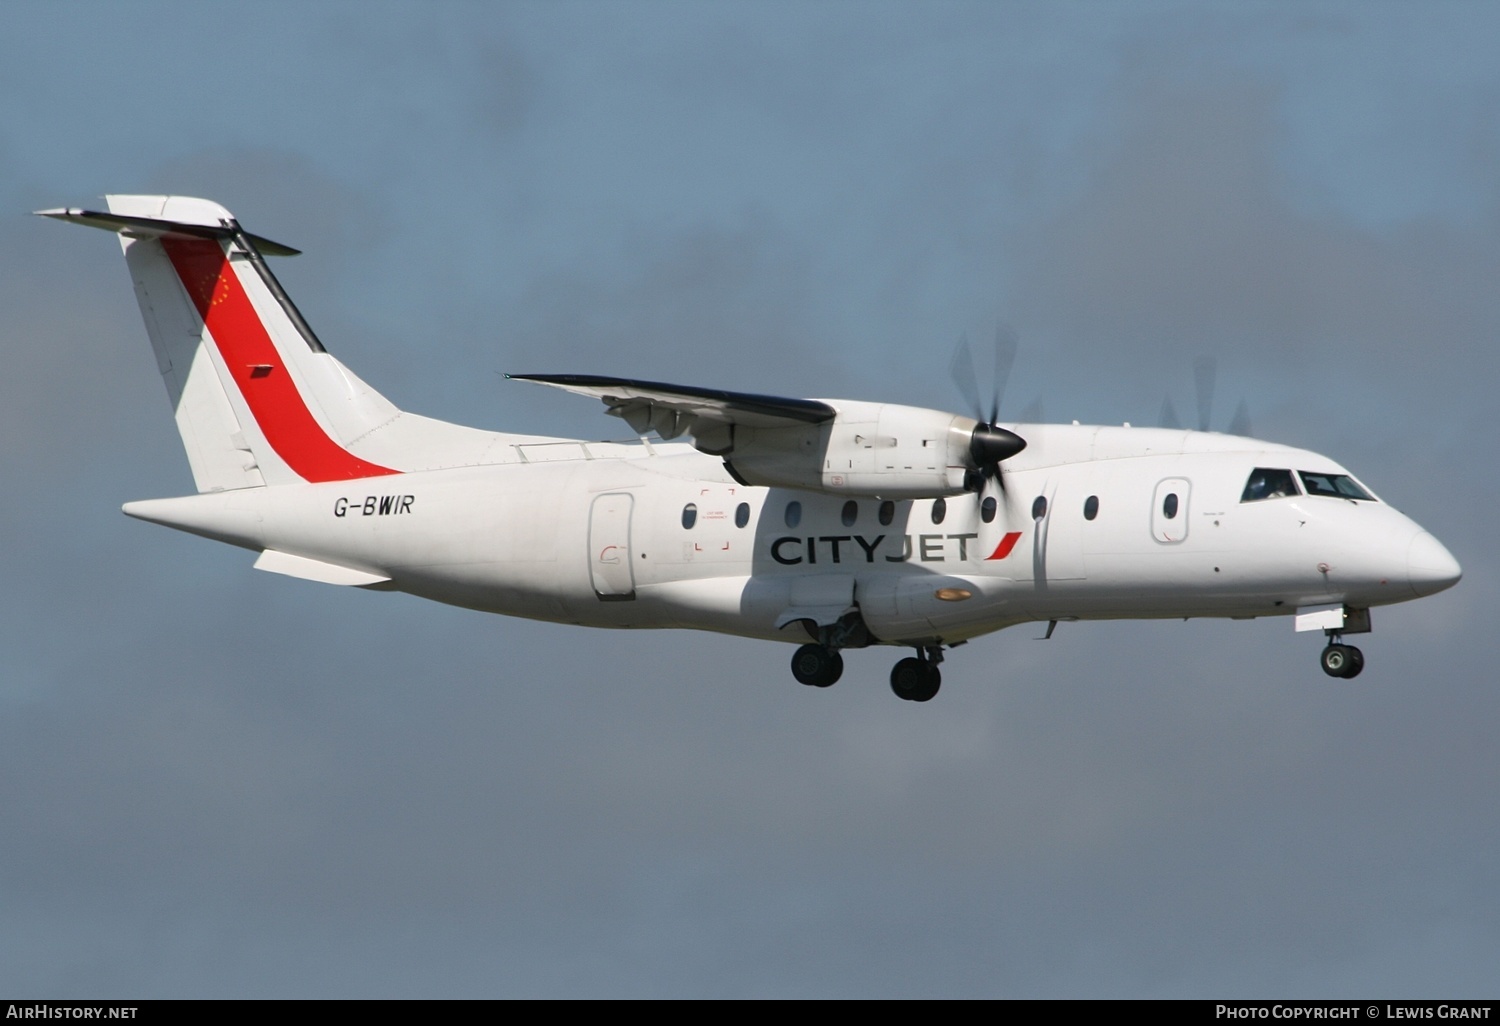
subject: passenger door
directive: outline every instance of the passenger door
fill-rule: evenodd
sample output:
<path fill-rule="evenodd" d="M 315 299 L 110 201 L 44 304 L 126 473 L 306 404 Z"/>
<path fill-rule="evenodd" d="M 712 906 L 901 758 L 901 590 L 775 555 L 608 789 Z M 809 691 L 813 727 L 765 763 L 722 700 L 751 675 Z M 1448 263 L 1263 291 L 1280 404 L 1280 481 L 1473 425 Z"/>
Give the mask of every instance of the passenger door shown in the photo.
<path fill-rule="evenodd" d="M 590 570 L 594 592 L 601 601 L 627 601 L 636 598 L 633 575 L 633 553 L 631 543 L 631 517 L 634 497 L 628 493 L 602 493 L 593 500 L 588 535 Z"/>
<path fill-rule="evenodd" d="M 1179 543 L 1187 538 L 1190 491 L 1190 482 L 1184 478 L 1168 478 L 1159 482 L 1155 490 L 1152 509 L 1152 535 L 1159 543 Z"/>

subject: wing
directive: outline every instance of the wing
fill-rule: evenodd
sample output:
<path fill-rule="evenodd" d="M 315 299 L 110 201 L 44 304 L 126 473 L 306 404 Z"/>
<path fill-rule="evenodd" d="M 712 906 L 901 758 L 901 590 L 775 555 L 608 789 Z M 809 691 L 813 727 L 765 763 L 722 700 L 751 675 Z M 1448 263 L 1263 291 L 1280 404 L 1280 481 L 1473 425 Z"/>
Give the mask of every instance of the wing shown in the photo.
<path fill-rule="evenodd" d="M 609 414 L 623 418 L 638 434 L 654 429 L 665 440 L 688 432 L 701 439 L 725 433 L 732 424 L 750 428 L 770 428 L 804 426 L 832 421 L 838 413 L 832 406 L 816 400 L 770 396 L 620 378 L 583 375 L 506 375 L 511 379 L 535 382 L 603 400 Z"/>

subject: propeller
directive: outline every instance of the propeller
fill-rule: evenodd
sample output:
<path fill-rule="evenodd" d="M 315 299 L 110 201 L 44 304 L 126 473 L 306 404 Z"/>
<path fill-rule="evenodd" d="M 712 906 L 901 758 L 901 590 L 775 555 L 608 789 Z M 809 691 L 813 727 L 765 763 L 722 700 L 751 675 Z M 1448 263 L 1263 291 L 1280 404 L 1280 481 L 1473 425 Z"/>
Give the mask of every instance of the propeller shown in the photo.
<path fill-rule="evenodd" d="M 1197 430 L 1205 432 L 1211 430 L 1212 414 L 1218 360 L 1212 357 L 1201 357 L 1193 362 L 1198 420 Z M 1249 435 L 1252 431 L 1247 403 L 1242 398 L 1227 429 L 1227 433 L 1234 435 Z M 1159 426 L 1174 430 L 1183 430 L 1183 425 L 1169 396 L 1164 399 L 1159 417 Z"/>
<path fill-rule="evenodd" d="M 991 399 L 987 412 L 983 405 L 977 384 L 972 355 L 966 333 L 961 337 L 950 366 L 951 376 L 978 423 L 971 434 L 969 453 L 975 467 L 966 477 L 966 486 L 972 491 L 982 494 L 989 480 L 994 479 L 1002 494 L 1007 493 L 1000 463 L 1026 448 L 1025 439 L 997 424 L 1001 400 L 1016 354 L 1017 342 L 1015 332 L 1002 323 L 996 328 L 994 370 Z"/>

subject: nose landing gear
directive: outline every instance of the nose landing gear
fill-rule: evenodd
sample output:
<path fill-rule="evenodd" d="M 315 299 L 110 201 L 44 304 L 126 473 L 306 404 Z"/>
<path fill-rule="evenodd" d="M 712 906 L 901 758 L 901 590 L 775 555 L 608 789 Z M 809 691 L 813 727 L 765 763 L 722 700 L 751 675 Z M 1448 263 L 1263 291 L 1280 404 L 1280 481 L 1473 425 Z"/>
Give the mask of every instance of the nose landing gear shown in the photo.
<path fill-rule="evenodd" d="M 904 701 L 927 702 L 937 695 L 941 684 L 941 675 L 937 664 L 943 660 L 941 646 L 929 646 L 924 649 L 919 648 L 917 658 L 908 657 L 897 662 L 891 672 L 890 681 L 893 692 Z"/>
<path fill-rule="evenodd" d="M 1330 636 L 1330 642 L 1321 653 L 1320 660 L 1323 671 L 1330 676 L 1345 679 L 1353 679 L 1363 670 L 1364 658 L 1359 648 L 1343 644 L 1334 636 Z"/>

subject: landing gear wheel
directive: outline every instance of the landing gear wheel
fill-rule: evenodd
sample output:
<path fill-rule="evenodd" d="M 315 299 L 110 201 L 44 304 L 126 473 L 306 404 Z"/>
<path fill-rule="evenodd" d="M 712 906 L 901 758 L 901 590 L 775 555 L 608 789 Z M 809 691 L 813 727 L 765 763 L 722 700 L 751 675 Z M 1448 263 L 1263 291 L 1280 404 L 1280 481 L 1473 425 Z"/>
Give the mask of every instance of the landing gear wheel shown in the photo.
<path fill-rule="evenodd" d="M 837 651 L 818 644 L 810 643 L 798 648 L 792 659 L 791 666 L 794 677 L 802 684 L 819 687 L 829 687 L 839 679 L 843 671 L 843 659 Z"/>
<path fill-rule="evenodd" d="M 897 662 L 891 672 L 891 686 L 894 693 L 903 700 L 922 702 L 930 701 L 939 692 L 941 681 L 941 673 L 935 664 L 916 658 L 906 658 Z"/>
<path fill-rule="evenodd" d="M 892 669 L 890 677 L 891 688 L 899 699 L 911 701 L 920 690 L 923 682 L 925 664 L 919 659 L 908 657 L 898 661 Z"/>
<path fill-rule="evenodd" d="M 1363 655 L 1358 648 L 1342 644 L 1329 644 L 1322 652 L 1320 660 L 1324 672 L 1330 676 L 1346 679 L 1350 679 L 1358 675 L 1363 670 L 1364 662 Z"/>
<path fill-rule="evenodd" d="M 922 687 L 912 700 L 918 702 L 924 702 L 929 701 L 937 695 L 941 685 L 941 673 L 937 666 L 931 663 L 925 663 L 924 668 Z"/>
<path fill-rule="evenodd" d="M 1349 668 L 1343 675 L 1345 679 L 1351 679 L 1359 675 L 1364 666 L 1364 658 L 1360 649 L 1353 646 L 1348 646 L 1351 659 Z"/>

